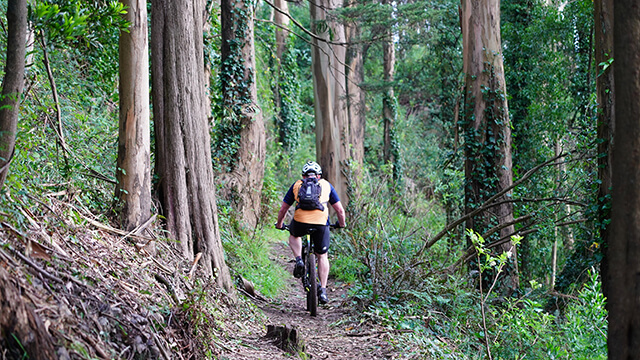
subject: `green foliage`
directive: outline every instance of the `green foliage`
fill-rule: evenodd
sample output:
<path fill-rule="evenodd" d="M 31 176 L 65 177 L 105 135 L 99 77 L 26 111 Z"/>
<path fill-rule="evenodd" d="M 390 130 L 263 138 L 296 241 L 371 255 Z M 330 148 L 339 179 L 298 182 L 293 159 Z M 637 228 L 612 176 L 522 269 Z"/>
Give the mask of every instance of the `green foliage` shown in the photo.
<path fill-rule="evenodd" d="M 270 260 L 273 244 L 269 239 L 277 238 L 279 234 L 275 234 L 275 229 L 263 230 L 257 230 L 253 233 L 247 233 L 240 229 L 235 219 L 231 214 L 232 209 L 228 206 L 223 205 L 219 207 L 219 226 L 225 252 L 227 264 L 236 274 L 252 282 L 260 293 L 268 297 L 275 297 L 284 287 L 289 274 L 279 265 Z"/>
<path fill-rule="evenodd" d="M 572 301 L 566 309 L 564 318 L 559 319 L 559 325 L 563 336 L 556 338 L 554 350 L 558 351 L 558 357 L 565 354 L 570 354 L 572 358 L 607 359 L 607 330 L 608 326 L 607 313 L 605 308 L 606 300 L 602 294 L 600 281 L 593 268 L 588 275 L 588 279 L 580 292 L 578 300 Z"/>
<path fill-rule="evenodd" d="M 41 60 L 41 48 L 35 48 L 33 54 L 35 61 L 27 73 L 24 99 L 22 103 L 16 138 L 16 153 L 11 165 L 5 188 L 14 196 L 19 194 L 59 193 L 79 200 L 92 211 L 103 213 L 110 207 L 114 185 L 106 180 L 113 179 L 118 131 L 118 114 L 115 103 L 111 99 L 114 95 L 96 82 L 84 70 L 84 60 L 75 58 L 75 53 L 56 48 L 49 49 L 49 58 L 56 78 L 61 112 L 63 133 L 69 153 L 65 155 L 57 140 L 56 130 L 58 125 L 51 90 L 41 79 L 47 79 Z"/>
<path fill-rule="evenodd" d="M 502 1 L 501 6 L 505 69 L 513 128 L 513 158 L 515 179 L 537 164 L 554 156 L 556 146 L 569 155 L 562 164 L 544 169 L 533 175 L 530 181 L 514 189 L 513 198 L 534 199 L 553 199 L 545 202 L 519 202 L 514 204 L 515 215 L 534 214 L 536 218 L 536 232 L 532 232 L 520 250 L 520 268 L 525 278 L 544 278 L 550 271 L 551 249 L 555 239 L 560 244 L 557 263 L 562 268 L 570 258 L 574 258 L 568 272 L 560 275 L 559 284 L 565 276 L 570 284 L 578 278 L 571 274 L 581 273 L 593 264 L 588 251 L 582 251 L 594 242 L 597 213 L 597 178 L 595 150 L 594 84 L 591 33 L 593 18 L 592 1 L 576 1 L 561 9 L 554 6 L 548 6 L 541 1 Z M 558 228 L 555 223 L 584 219 L 590 220 L 582 226 L 575 225 Z M 575 202 L 570 207 L 554 199 L 570 199 Z M 521 225 L 523 229 L 534 226 L 529 223 Z M 563 286 L 557 290 L 564 291 L 569 287 Z"/>
<path fill-rule="evenodd" d="M 29 7 L 29 17 L 37 37 L 43 40 L 49 49 L 57 48 L 72 52 L 75 60 L 82 64 L 81 71 L 94 80 L 94 86 L 100 86 L 106 92 L 115 90 L 118 73 L 118 38 L 120 31 L 126 31 L 130 25 L 122 16 L 127 10 L 121 2 L 112 0 L 91 1 L 87 2 L 81 1 L 39 0 Z"/>
<path fill-rule="evenodd" d="M 351 284 L 355 283 L 359 278 L 363 278 L 367 271 L 367 267 L 362 263 L 348 255 L 342 255 L 331 262 L 330 275 L 344 282 Z M 340 237 L 333 235 L 333 242 L 340 241 Z"/>

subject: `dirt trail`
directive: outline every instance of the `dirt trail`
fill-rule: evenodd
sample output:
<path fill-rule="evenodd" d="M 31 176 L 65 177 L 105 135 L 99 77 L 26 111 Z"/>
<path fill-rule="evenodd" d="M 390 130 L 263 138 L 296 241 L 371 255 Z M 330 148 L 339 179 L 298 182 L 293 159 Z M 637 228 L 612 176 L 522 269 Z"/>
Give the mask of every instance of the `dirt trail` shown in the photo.
<path fill-rule="evenodd" d="M 289 291 L 280 298 L 266 302 L 256 300 L 255 304 L 262 310 L 268 319 L 265 323 L 280 326 L 292 326 L 297 328 L 304 342 L 306 358 L 317 359 L 393 359 L 397 358 L 388 342 L 388 334 L 352 321 L 346 301 L 347 287 L 330 278 L 328 286 L 329 303 L 318 308 L 318 316 L 313 317 L 305 310 L 306 298 L 299 280 L 291 277 L 288 283 Z M 243 345 L 232 353 L 226 354 L 226 359 L 291 359 L 297 357 L 278 348 L 268 339 L 264 338 L 266 328 L 244 336 Z M 293 266 L 289 249 L 285 243 L 276 243 L 274 250 L 274 259 L 291 273 Z"/>

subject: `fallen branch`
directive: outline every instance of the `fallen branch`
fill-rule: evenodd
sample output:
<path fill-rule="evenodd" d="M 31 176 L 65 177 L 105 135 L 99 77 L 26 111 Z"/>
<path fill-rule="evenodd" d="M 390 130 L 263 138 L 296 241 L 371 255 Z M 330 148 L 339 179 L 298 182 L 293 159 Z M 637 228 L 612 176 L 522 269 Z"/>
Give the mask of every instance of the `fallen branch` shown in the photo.
<path fill-rule="evenodd" d="M 391 330 L 382 330 L 364 333 L 347 333 L 346 336 L 351 337 L 363 337 L 374 336 L 382 334 L 393 334 L 408 333 L 412 333 L 416 331 L 409 329 L 393 329 Z"/>
<path fill-rule="evenodd" d="M 141 239 L 147 241 L 152 241 L 155 239 L 148 237 L 144 236 L 135 234 L 131 232 L 127 232 L 122 230 L 111 227 L 89 218 L 80 212 L 77 213 L 92 225 L 100 229 L 110 232 L 114 234 L 123 236 L 122 240 L 129 237 Z"/>
<path fill-rule="evenodd" d="M 154 277 L 154 278 L 165 286 L 169 292 L 176 305 L 180 305 L 180 301 L 176 294 L 175 290 L 173 288 L 172 284 L 161 275 L 156 273 L 155 272 Z"/>
<path fill-rule="evenodd" d="M 63 285 L 64 281 L 57 277 L 48 273 L 48 272 L 41 268 L 36 264 L 29 259 L 18 251 L 13 248 L 10 244 L 0 243 L 3 247 L 7 248 L 15 255 L 34 269 L 40 273 L 45 277 L 49 279 Z M 5 225 L 4 223 L 1 224 Z"/>

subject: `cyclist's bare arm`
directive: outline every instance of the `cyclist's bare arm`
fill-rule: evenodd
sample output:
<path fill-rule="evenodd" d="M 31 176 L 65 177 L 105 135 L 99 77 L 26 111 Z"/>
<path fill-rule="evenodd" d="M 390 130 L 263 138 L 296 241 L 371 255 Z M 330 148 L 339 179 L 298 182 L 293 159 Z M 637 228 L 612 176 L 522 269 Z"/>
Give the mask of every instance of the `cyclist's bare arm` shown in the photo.
<path fill-rule="evenodd" d="M 276 228 L 280 229 L 283 227 L 283 223 L 285 216 L 287 212 L 291 206 L 285 202 L 283 202 L 280 209 L 278 213 L 278 216 L 276 224 Z M 344 209 L 343 212 L 344 214 Z"/>
<path fill-rule="evenodd" d="M 343 228 L 346 226 L 345 211 L 341 203 L 341 201 L 335 202 L 337 203 L 332 204 L 332 206 L 336 213 L 336 215 L 338 219 L 338 224 Z"/>

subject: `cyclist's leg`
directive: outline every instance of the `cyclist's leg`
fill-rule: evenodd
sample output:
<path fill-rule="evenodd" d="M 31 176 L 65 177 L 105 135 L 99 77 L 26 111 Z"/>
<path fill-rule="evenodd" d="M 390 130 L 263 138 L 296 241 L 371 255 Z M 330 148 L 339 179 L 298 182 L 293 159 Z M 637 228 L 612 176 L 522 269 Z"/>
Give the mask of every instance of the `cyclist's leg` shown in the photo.
<path fill-rule="evenodd" d="M 305 224 L 299 223 L 294 220 L 291 221 L 290 228 L 289 245 L 293 253 L 294 257 L 300 257 L 302 249 L 301 238 L 302 235 L 306 234 L 307 230 Z"/>
<path fill-rule="evenodd" d="M 296 237 L 290 234 L 289 239 L 289 245 L 292 251 L 295 258 L 300 257 L 301 255 L 302 248 L 301 241 L 301 237 Z"/>
<path fill-rule="evenodd" d="M 318 276 L 320 280 L 320 283 L 322 288 L 326 288 L 328 280 L 328 276 L 330 267 L 330 264 L 328 259 L 328 255 L 329 254 L 326 253 L 322 254 L 316 254 L 316 256 L 318 263 Z"/>
<path fill-rule="evenodd" d="M 311 236 L 313 241 L 314 251 L 315 251 L 318 263 L 318 274 L 322 288 L 325 288 L 327 285 L 329 270 L 330 266 L 328 258 L 328 253 L 330 242 L 330 237 L 329 226 L 317 226 L 315 232 Z"/>

